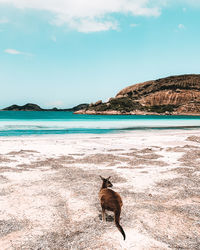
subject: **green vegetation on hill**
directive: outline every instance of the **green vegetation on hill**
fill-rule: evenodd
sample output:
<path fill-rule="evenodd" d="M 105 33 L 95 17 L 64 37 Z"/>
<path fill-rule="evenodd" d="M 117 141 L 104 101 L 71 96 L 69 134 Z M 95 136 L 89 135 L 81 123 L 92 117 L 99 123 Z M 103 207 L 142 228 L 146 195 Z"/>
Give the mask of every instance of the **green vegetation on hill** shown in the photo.
<path fill-rule="evenodd" d="M 143 108 L 141 104 L 138 102 L 132 100 L 131 98 L 127 97 L 124 97 L 120 98 L 116 98 L 109 101 L 109 103 L 101 103 L 97 105 L 94 105 L 96 104 L 90 106 L 89 110 L 102 111 L 116 110 L 122 112 L 129 112 L 133 110 L 141 109 Z"/>

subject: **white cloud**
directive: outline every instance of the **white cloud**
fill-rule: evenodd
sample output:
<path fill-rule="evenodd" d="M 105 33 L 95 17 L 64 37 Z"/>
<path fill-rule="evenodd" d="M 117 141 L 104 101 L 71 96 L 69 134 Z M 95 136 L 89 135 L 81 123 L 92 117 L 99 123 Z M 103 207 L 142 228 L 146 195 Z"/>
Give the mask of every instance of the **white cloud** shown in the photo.
<path fill-rule="evenodd" d="M 7 49 L 3 51 L 6 53 L 16 55 L 21 54 L 21 52 L 14 49 Z"/>
<path fill-rule="evenodd" d="M 10 4 L 17 8 L 24 9 L 28 8 L 29 9 L 47 11 L 53 14 L 54 18 L 52 22 L 56 25 L 62 25 L 67 24 L 70 28 L 75 29 L 81 32 L 88 32 L 103 31 L 111 29 L 115 30 L 119 26 L 116 20 L 109 18 L 114 14 L 129 14 L 135 16 L 159 16 L 161 12 L 160 8 L 162 4 L 160 0 L 56 0 L 58 1 L 52 0 L 0 0 L 0 4 L 3 3 Z"/>
<path fill-rule="evenodd" d="M 138 26 L 138 24 L 136 24 L 132 23 L 133 24 L 129 24 L 131 25 L 129 26 L 133 28 Z"/>
<path fill-rule="evenodd" d="M 51 40 L 54 42 L 58 41 L 57 40 L 56 36 L 52 35 L 54 36 L 51 36 Z"/>
<path fill-rule="evenodd" d="M 77 31 L 85 33 L 95 32 L 104 31 L 112 29 L 113 30 L 117 30 L 118 26 L 118 23 L 113 21 L 114 22 L 108 21 L 100 21 L 84 19 L 82 19 L 77 21 L 72 20 L 70 23 L 70 27 L 77 30 Z"/>
<path fill-rule="evenodd" d="M 29 56 L 33 56 L 33 54 L 20 51 L 13 49 L 8 49 L 4 50 L 5 53 L 13 55 L 22 55 Z"/>
<path fill-rule="evenodd" d="M 180 29 L 185 29 L 185 26 L 183 24 L 179 24 L 178 27 Z"/>

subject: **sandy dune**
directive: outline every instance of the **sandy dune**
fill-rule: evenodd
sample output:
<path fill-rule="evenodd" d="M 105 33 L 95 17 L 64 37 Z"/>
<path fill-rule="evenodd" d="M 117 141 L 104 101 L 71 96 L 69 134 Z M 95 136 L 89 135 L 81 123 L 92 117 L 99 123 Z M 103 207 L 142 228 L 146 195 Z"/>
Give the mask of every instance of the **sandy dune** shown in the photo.
<path fill-rule="evenodd" d="M 200 130 L 180 130 L 158 131 L 138 131 L 129 133 L 102 135 L 78 135 L 0 138 L 0 249 L 135 249 L 200 249 Z M 120 193 L 124 204 L 121 216 L 121 223 L 127 236 L 126 242 L 113 223 L 113 217 L 109 216 L 106 224 L 101 221 L 100 205 L 98 199 L 98 194 L 101 184 L 100 176 L 112 176 L 113 189 Z"/>

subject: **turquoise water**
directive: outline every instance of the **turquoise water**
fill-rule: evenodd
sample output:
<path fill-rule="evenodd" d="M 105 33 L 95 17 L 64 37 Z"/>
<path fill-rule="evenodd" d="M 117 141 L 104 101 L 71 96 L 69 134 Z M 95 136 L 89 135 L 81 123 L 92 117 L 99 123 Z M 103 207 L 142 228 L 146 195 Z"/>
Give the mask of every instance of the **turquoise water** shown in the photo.
<path fill-rule="evenodd" d="M 0 136 L 9 136 L 32 135 L 55 134 L 91 133 L 95 133 L 99 134 L 103 133 L 120 132 L 129 130 L 146 129 L 173 129 L 200 128 L 200 116 L 144 116 L 136 115 L 138 116 L 122 115 L 121 116 L 115 115 L 76 115 L 71 112 L 42 112 L 20 111 L 0 111 Z"/>

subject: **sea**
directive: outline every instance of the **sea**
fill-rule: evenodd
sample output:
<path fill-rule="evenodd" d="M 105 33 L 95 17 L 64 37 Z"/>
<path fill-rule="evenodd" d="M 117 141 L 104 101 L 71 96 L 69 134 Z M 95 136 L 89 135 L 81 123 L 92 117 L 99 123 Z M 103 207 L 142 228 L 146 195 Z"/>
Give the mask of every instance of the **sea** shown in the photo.
<path fill-rule="evenodd" d="M 0 136 L 20 136 L 58 134 L 76 134 L 87 133 L 94 134 L 117 133 L 121 133 L 133 130 L 150 130 L 155 129 L 159 130 L 170 129 L 189 129 L 200 128 L 200 116 L 172 116 L 150 115 L 81 115 L 70 112 L 36 111 L 0 111 Z"/>

